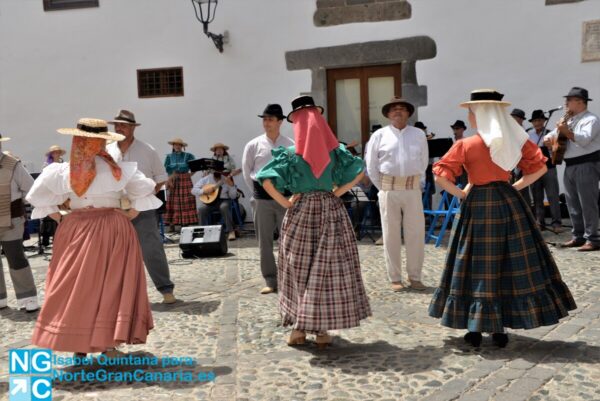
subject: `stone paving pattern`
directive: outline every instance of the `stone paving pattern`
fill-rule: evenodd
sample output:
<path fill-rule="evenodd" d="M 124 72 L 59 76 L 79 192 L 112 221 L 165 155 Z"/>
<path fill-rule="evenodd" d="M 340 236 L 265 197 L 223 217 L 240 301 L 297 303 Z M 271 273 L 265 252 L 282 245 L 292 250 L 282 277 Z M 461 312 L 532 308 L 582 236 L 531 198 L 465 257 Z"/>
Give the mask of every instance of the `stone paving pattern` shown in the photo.
<path fill-rule="evenodd" d="M 440 279 L 446 248 L 427 245 L 423 280 L 430 288 L 424 292 L 392 292 L 389 287 L 382 250 L 367 239 L 359 243 L 363 274 L 374 315 L 358 328 L 336 332 L 333 346 L 320 352 L 313 343 L 297 348 L 288 347 L 285 342 L 289 329 L 280 327 L 276 295 L 258 295 L 262 286 L 256 242 L 251 235 L 230 243 L 230 253 L 227 257 L 181 260 L 177 245 L 166 246 L 177 297 L 183 300 L 172 306 L 160 305 L 161 295 L 150 285 L 148 290 L 156 323 L 146 345 L 122 346 L 123 352 L 161 357 L 192 356 L 197 363 L 185 369 L 193 372 L 214 371 L 218 378 L 212 383 L 60 383 L 54 386 L 54 400 L 159 400 L 270 401 L 423 400 L 432 401 L 455 400 L 600 400 L 600 283 L 600 252 L 580 253 L 570 249 L 551 248 L 563 275 L 577 302 L 578 309 L 558 325 L 527 331 L 510 331 L 510 342 L 506 349 L 497 349 L 488 337 L 478 350 L 464 344 L 462 331 L 443 328 L 438 321 L 427 316 L 427 309 L 433 289 Z M 36 315 L 16 310 L 12 284 L 5 268 L 9 293 L 9 308 L 0 311 L 0 400 L 8 399 L 8 348 L 30 347 L 29 341 Z M 48 260 L 31 252 L 31 262 L 38 287 L 42 296 Z M 564 241 L 570 236 L 566 233 L 559 236 L 545 232 L 548 241 Z M 160 371 L 173 371 L 177 368 L 151 368 Z"/>

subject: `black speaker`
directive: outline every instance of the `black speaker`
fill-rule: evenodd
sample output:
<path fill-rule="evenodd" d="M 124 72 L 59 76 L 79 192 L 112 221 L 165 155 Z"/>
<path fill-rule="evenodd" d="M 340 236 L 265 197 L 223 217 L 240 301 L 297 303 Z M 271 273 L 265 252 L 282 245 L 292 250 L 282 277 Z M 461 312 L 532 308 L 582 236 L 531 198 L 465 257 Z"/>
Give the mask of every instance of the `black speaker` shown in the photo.
<path fill-rule="evenodd" d="M 188 258 L 214 256 L 223 256 L 227 254 L 228 250 L 228 244 L 225 231 L 223 229 L 222 225 L 212 225 L 208 226 L 194 226 L 182 227 L 181 232 L 179 246 L 182 251 L 182 258 Z"/>

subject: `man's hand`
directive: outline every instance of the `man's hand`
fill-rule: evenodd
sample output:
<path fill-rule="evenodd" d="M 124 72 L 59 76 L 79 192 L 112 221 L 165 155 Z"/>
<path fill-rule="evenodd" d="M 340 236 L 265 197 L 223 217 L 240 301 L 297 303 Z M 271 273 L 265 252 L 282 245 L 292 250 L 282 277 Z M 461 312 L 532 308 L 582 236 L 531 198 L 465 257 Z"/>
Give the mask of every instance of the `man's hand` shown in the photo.
<path fill-rule="evenodd" d="M 58 223 L 60 223 L 62 219 L 62 216 L 60 212 L 56 212 L 48 215 L 48 217 L 52 218 L 52 219 Z"/>

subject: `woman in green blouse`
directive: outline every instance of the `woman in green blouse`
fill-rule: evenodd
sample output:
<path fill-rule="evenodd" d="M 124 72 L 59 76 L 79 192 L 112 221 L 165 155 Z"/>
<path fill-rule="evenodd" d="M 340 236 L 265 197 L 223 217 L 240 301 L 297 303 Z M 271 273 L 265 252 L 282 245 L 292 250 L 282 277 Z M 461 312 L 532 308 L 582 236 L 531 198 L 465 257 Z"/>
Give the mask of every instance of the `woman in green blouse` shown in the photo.
<path fill-rule="evenodd" d="M 361 276 L 359 257 L 355 237 L 349 216 L 340 197 L 357 183 L 363 176 L 363 160 L 351 155 L 337 140 L 321 114 L 323 109 L 315 105 L 312 97 L 302 96 L 292 102 L 293 111 L 287 117 L 294 126 L 295 146 L 272 150 L 273 158 L 255 177 L 273 199 L 287 209 L 281 231 L 278 261 L 278 272 L 279 306 L 284 326 L 292 326 L 293 330 L 288 341 L 289 345 L 305 344 L 306 334 L 316 334 L 316 342 L 320 349 L 332 343 L 332 339 L 326 331 L 359 326 L 361 320 L 372 314 Z M 289 200 L 281 194 L 287 190 L 294 194 Z"/>
<path fill-rule="evenodd" d="M 198 215 L 196 209 L 196 202 L 194 197 L 191 192 L 193 186 L 191 178 L 191 174 L 187 162 L 196 159 L 193 154 L 185 152 L 186 143 L 180 138 L 176 138 L 168 142 L 172 147 L 172 153 L 167 155 L 164 164 L 169 177 L 167 184 L 167 189 L 169 192 L 168 200 L 166 206 L 166 212 L 164 218 L 165 224 L 173 226 L 178 225 L 184 226 L 198 223 Z"/>

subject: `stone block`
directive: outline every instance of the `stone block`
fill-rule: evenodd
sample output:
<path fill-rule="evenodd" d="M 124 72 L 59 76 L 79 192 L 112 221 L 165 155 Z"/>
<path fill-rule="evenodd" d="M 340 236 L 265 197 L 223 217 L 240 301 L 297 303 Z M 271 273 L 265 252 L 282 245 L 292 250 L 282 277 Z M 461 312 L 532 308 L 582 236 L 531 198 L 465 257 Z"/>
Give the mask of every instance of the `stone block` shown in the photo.
<path fill-rule="evenodd" d="M 351 23 L 387 21 L 407 19 L 411 18 L 411 6 L 407 1 L 403 0 L 380 2 L 376 2 L 373 0 L 346 0 L 348 5 L 340 6 L 333 6 L 337 3 L 323 3 L 328 6 L 319 7 L 320 2 L 313 17 L 314 26 L 321 27 L 332 26 Z"/>

